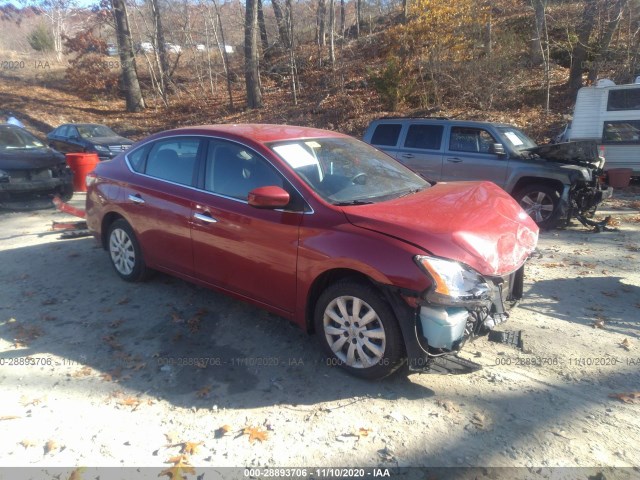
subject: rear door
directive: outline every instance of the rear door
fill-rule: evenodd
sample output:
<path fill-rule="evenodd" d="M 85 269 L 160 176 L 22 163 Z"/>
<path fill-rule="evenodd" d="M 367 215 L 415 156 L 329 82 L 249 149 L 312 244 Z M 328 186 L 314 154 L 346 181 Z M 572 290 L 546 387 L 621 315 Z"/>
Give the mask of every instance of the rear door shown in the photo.
<path fill-rule="evenodd" d="M 193 274 L 193 255 L 191 239 L 191 208 L 198 163 L 205 141 L 198 137 L 181 136 L 164 138 L 130 152 L 127 156 L 127 161 L 136 174 L 132 175 L 130 182 L 124 185 L 123 208 L 141 244 L 147 263 L 177 273 L 188 275 Z"/>
<path fill-rule="evenodd" d="M 493 144 L 500 142 L 487 128 L 452 125 L 447 136 L 447 142 L 442 165 L 442 181 L 482 180 L 491 181 L 504 188 L 507 175 L 508 161 L 506 157 L 500 157 L 493 152 Z"/>
<path fill-rule="evenodd" d="M 438 181 L 442 179 L 443 151 L 443 139 L 444 125 L 440 124 L 422 123 L 409 123 L 401 139 L 401 145 L 396 158 L 410 168 L 419 173 L 428 180 Z"/>

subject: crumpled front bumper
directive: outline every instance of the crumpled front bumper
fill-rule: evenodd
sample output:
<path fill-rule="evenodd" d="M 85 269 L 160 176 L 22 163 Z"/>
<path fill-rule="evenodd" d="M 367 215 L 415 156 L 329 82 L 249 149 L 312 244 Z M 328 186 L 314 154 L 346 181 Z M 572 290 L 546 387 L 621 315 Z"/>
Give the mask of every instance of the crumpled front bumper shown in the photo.
<path fill-rule="evenodd" d="M 453 308 L 432 304 L 428 304 L 421 300 L 414 308 L 406 300 L 407 296 L 387 291 L 387 296 L 398 318 L 403 336 L 408 360 L 408 367 L 410 371 L 426 373 L 451 374 L 471 373 L 482 368 L 479 364 L 457 356 L 469 338 L 485 335 L 496 326 L 505 322 L 510 314 L 506 313 L 523 297 L 524 265 L 516 271 L 503 277 L 488 278 L 493 284 L 492 298 L 486 307 L 464 308 Z"/>

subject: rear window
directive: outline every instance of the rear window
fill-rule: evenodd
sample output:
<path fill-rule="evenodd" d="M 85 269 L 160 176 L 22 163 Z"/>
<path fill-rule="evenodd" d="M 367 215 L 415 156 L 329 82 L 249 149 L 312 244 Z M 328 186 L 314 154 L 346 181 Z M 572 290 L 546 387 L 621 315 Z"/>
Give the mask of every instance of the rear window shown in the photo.
<path fill-rule="evenodd" d="M 640 88 L 627 88 L 629 89 L 613 90 L 609 91 L 607 109 L 609 111 L 632 110 L 640 110 Z"/>
<path fill-rule="evenodd" d="M 603 143 L 611 144 L 618 143 L 633 143 L 635 144 L 640 143 L 640 120 L 629 120 L 627 121 L 610 121 L 604 123 L 603 134 Z"/>
<path fill-rule="evenodd" d="M 376 127 L 371 140 L 371 144 L 376 145 L 390 146 L 394 146 L 397 144 L 402 125 L 400 124 L 381 124 Z"/>
<path fill-rule="evenodd" d="M 441 125 L 411 125 L 407 133 L 407 137 L 404 142 L 404 146 L 407 148 L 422 148 L 426 150 L 440 150 L 440 146 L 442 142 L 442 133 L 445 128 Z"/>

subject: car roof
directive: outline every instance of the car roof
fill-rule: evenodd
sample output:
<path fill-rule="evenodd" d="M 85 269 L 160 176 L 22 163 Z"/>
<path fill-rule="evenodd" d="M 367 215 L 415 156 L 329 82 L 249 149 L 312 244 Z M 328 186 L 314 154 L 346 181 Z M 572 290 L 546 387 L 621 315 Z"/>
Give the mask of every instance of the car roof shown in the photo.
<path fill-rule="evenodd" d="M 220 124 L 218 125 L 204 125 L 182 128 L 161 132 L 160 136 L 166 136 L 178 134 L 184 135 L 186 134 L 211 135 L 222 134 L 250 140 L 259 143 L 266 143 L 296 139 L 302 139 L 340 137 L 348 137 L 348 136 L 337 132 L 309 127 L 287 125 L 265 124 Z"/>
<path fill-rule="evenodd" d="M 441 117 L 382 117 L 371 123 L 385 123 L 410 122 L 432 122 L 440 124 L 452 123 L 461 124 L 472 126 L 489 126 L 517 128 L 512 125 L 501 123 L 482 121 L 455 119 Z"/>

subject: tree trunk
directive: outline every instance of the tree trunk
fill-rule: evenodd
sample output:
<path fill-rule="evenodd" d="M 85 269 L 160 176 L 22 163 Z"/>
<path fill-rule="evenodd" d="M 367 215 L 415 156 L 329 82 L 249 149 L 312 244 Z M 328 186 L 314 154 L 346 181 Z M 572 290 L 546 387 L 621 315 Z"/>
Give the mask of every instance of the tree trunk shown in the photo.
<path fill-rule="evenodd" d="M 269 46 L 268 41 L 267 30 L 265 20 L 262 0 L 258 0 L 258 22 L 259 28 L 262 47 L 263 53 L 267 50 Z"/>
<path fill-rule="evenodd" d="M 597 51 L 594 56 L 594 60 L 590 65 L 588 77 L 589 82 L 594 83 L 597 79 L 603 60 L 604 60 L 614 34 L 617 29 L 621 19 L 623 11 L 627 3 L 627 0 L 617 0 L 613 5 L 610 19 L 606 24 L 604 33 L 597 47 Z"/>
<path fill-rule="evenodd" d="M 128 112 L 139 112 L 145 108 L 145 104 L 142 95 L 138 79 L 127 13 L 125 0 L 111 0 L 112 4 L 120 60 L 122 73 L 122 80 L 125 92 L 126 106 Z"/>
<path fill-rule="evenodd" d="M 165 39 L 159 7 L 158 0 L 149 0 L 149 5 L 152 15 L 156 62 L 158 66 L 160 73 L 159 77 L 160 81 L 161 94 L 166 105 L 168 101 L 167 94 L 171 87 L 171 71 L 168 57 L 165 45 Z"/>
<path fill-rule="evenodd" d="M 546 0 L 531 0 L 532 6 L 534 10 L 534 24 L 533 37 L 530 44 L 530 56 L 531 62 L 534 66 L 541 65 L 543 62 L 542 54 L 543 50 L 542 41 L 543 28 L 545 19 L 545 14 Z"/>
<path fill-rule="evenodd" d="M 360 38 L 361 15 L 362 7 L 362 0 L 356 0 L 356 38 Z"/>
<path fill-rule="evenodd" d="M 294 26 L 292 0 L 286 0 L 287 16 L 287 35 L 290 40 L 289 51 L 289 56 L 292 96 L 294 105 L 298 104 L 297 97 L 298 86 L 297 75 L 297 67 L 295 53 L 295 47 Z"/>
<path fill-rule="evenodd" d="M 407 22 L 408 18 L 408 0 L 402 0 L 402 18 L 401 20 L 404 25 Z"/>
<path fill-rule="evenodd" d="M 272 0 L 272 4 L 277 25 L 280 39 L 280 41 L 285 48 L 289 48 L 290 44 L 288 33 L 287 24 L 288 20 L 284 16 L 282 8 L 278 0 Z"/>
<path fill-rule="evenodd" d="M 322 47 L 326 46 L 326 24 L 325 20 L 326 16 L 326 0 L 318 0 L 317 16 L 316 21 L 316 41 L 318 46 Z"/>
<path fill-rule="evenodd" d="M 578 36 L 578 40 L 573 50 L 572 57 L 572 61 L 568 83 L 567 84 L 569 91 L 572 95 L 576 93 L 578 89 L 582 87 L 582 74 L 587 57 L 588 49 L 588 45 L 592 30 L 594 25 L 597 7 L 596 0 L 586 0 L 581 22 L 577 28 Z"/>
<path fill-rule="evenodd" d="M 260 88 L 259 72 L 258 53 L 258 11 L 257 4 L 258 0 L 246 0 L 245 28 L 245 43 L 244 47 L 245 59 L 245 79 L 247 95 L 247 106 L 251 109 L 262 108 L 262 98 Z"/>
<path fill-rule="evenodd" d="M 335 0 L 330 0 L 329 5 L 329 27 L 330 47 L 329 49 L 331 66 L 334 67 L 335 65 L 335 43 L 334 39 L 335 35 Z"/>
<path fill-rule="evenodd" d="M 346 17 L 346 11 L 345 0 L 340 0 L 340 34 L 343 38 L 345 33 Z"/>

